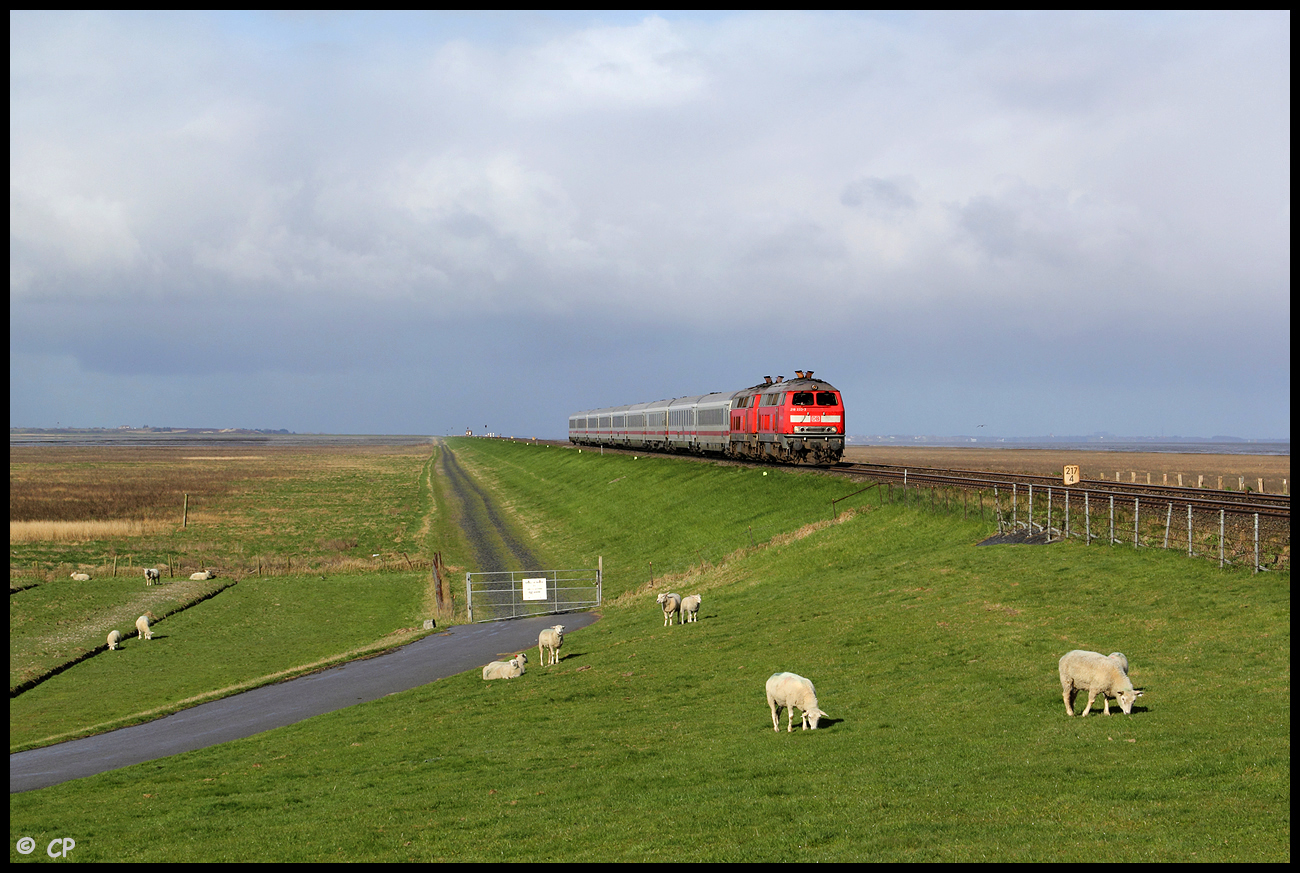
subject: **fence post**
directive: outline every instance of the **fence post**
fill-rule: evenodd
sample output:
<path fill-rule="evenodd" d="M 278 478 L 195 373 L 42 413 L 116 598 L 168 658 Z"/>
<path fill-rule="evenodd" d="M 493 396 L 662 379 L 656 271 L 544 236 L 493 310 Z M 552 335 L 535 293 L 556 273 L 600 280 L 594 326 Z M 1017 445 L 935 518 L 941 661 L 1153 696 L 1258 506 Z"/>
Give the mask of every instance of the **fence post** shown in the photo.
<path fill-rule="evenodd" d="M 466 572 L 466 589 L 467 609 L 468 619 L 470 623 L 473 623 L 473 611 L 471 587 L 471 572 Z"/>
<path fill-rule="evenodd" d="M 1047 542 L 1051 542 L 1052 534 L 1051 524 L 1052 518 L 1052 489 L 1049 485 L 1048 490 L 1047 517 L 1045 530 Z"/>
<path fill-rule="evenodd" d="M 1221 509 L 1220 512 L 1220 528 L 1219 532 L 1220 540 L 1220 568 L 1223 568 L 1224 564 L 1225 543 L 1224 542 L 1224 520 L 1225 510 Z"/>
<path fill-rule="evenodd" d="M 1166 527 L 1163 548 L 1167 549 L 1168 547 L 1172 515 L 1172 502 L 1169 503 L 1167 514 Z"/>
<path fill-rule="evenodd" d="M 1110 544 L 1114 545 L 1116 541 L 1115 539 L 1114 522 L 1114 497 L 1112 494 L 1109 499 L 1110 505 Z"/>
<path fill-rule="evenodd" d="M 1135 497 L 1134 501 L 1135 505 L 1134 534 L 1134 543 L 1136 549 L 1139 545 L 1138 521 L 1139 513 L 1139 499 Z"/>
<path fill-rule="evenodd" d="M 1254 517 L 1254 573 L 1258 573 L 1260 568 L 1259 565 L 1259 514 L 1255 512 Z"/>
<path fill-rule="evenodd" d="M 1090 509 L 1089 494 L 1085 490 L 1085 545 L 1090 545 Z"/>
<path fill-rule="evenodd" d="M 1028 499 L 1029 503 L 1027 529 L 1030 536 L 1033 536 L 1033 511 L 1034 507 L 1033 500 L 1033 487 L 1032 483 L 1029 483 L 1028 488 Z"/>
<path fill-rule="evenodd" d="M 188 506 L 188 494 L 184 494 L 183 512 L 182 529 L 186 528 L 187 524 Z"/>
<path fill-rule="evenodd" d="M 1187 525 L 1188 535 L 1188 557 L 1193 557 L 1193 512 L 1192 505 L 1188 502 L 1187 509 L 1188 510 L 1187 517 L 1188 527 Z"/>

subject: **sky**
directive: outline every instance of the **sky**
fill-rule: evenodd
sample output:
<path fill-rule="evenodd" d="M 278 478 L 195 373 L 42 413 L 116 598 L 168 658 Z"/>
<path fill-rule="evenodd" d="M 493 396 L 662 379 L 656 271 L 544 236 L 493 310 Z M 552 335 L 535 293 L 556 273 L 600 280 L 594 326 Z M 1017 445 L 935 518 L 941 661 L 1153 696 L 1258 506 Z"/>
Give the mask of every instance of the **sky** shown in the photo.
<path fill-rule="evenodd" d="M 172 426 L 286 429 L 302 433 L 439 434 L 474 431 L 562 439 L 571 412 L 739 388 L 807 368 L 843 391 L 850 434 L 1231 436 L 1290 439 L 1290 13 L 349 13 L 10 13 L 10 427 Z"/>

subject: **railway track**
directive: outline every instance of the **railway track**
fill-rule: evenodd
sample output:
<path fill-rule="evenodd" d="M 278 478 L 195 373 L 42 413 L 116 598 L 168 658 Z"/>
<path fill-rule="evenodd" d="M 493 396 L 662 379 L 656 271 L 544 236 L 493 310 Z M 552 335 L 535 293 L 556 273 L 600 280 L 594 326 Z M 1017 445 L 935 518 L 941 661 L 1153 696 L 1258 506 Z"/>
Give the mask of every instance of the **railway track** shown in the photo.
<path fill-rule="evenodd" d="M 1060 477 L 1013 473 L 909 467 L 887 465 L 841 462 L 833 468 L 834 472 L 883 482 L 974 489 L 995 487 L 1042 488 L 1082 495 L 1134 499 L 1148 503 L 1172 503 L 1179 506 L 1189 505 L 1196 510 L 1224 511 L 1231 514 L 1290 518 L 1290 495 L 1261 494 L 1256 492 L 1238 492 L 1099 480 L 1087 480 L 1065 487 Z"/>

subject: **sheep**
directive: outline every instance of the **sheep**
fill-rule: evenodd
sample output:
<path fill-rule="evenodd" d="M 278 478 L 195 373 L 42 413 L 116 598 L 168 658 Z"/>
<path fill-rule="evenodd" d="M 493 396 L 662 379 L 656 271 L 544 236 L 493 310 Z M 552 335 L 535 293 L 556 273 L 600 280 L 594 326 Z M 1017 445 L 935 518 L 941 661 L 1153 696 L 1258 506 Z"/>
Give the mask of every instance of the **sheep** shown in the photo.
<path fill-rule="evenodd" d="M 160 570 L 156 568 L 146 568 L 144 571 L 146 586 L 157 584 L 160 582 Z"/>
<path fill-rule="evenodd" d="M 116 650 L 121 643 L 123 638 L 121 633 L 117 630 L 113 630 L 108 635 L 107 640 L 108 648 L 111 650 Z"/>
<path fill-rule="evenodd" d="M 817 729 L 820 718 L 830 716 L 819 709 L 813 684 L 807 678 L 788 672 L 782 672 L 771 675 L 766 683 L 766 693 L 775 732 L 779 732 L 778 714 L 782 707 L 787 708 L 788 724 L 787 732 L 792 732 L 793 708 L 799 708 L 802 713 L 801 721 L 803 730 Z"/>
<path fill-rule="evenodd" d="M 674 593 L 660 593 L 657 598 L 657 603 L 662 605 L 664 617 L 664 626 L 672 625 L 674 616 L 680 617 L 681 597 Z"/>
<path fill-rule="evenodd" d="M 150 625 L 150 617 L 146 614 L 139 617 L 136 621 L 136 628 L 140 639 L 145 640 L 152 640 L 152 633 Z"/>
<path fill-rule="evenodd" d="M 1109 715 L 1108 696 L 1114 696 L 1125 715 L 1131 714 L 1132 703 L 1144 693 L 1134 688 L 1123 667 L 1128 662 L 1120 652 L 1109 657 L 1096 652 L 1074 650 L 1062 656 L 1059 662 L 1059 673 L 1067 716 L 1074 716 L 1073 703 L 1078 690 L 1088 691 L 1088 701 L 1082 715 L 1086 717 L 1097 695 L 1102 695 L 1105 715 Z"/>
<path fill-rule="evenodd" d="M 493 661 L 484 667 L 482 674 L 484 680 L 505 679 L 517 678 L 525 673 L 526 654 L 522 654 L 508 661 Z"/>
<path fill-rule="evenodd" d="M 204 570 L 192 574 L 189 578 L 193 581 L 206 581 L 215 578 L 215 572 L 208 570 Z"/>
<path fill-rule="evenodd" d="M 1119 652 L 1112 652 L 1107 657 L 1116 662 L 1124 673 L 1126 675 L 1128 674 L 1129 668 L 1128 660 L 1124 654 Z"/>
<path fill-rule="evenodd" d="M 557 625 L 542 630 L 539 635 L 539 658 L 544 666 L 558 663 L 558 650 L 562 646 L 564 625 Z"/>
<path fill-rule="evenodd" d="M 89 574 L 78 572 L 74 572 L 69 576 L 72 580 L 81 582 L 90 581 L 91 578 Z"/>
<path fill-rule="evenodd" d="M 681 614 L 683 622 L 694 622 L 698 621 L 698 610 L 702 602 L 701 596 L 697 594 L 685 597 L 681 603 Z"/>

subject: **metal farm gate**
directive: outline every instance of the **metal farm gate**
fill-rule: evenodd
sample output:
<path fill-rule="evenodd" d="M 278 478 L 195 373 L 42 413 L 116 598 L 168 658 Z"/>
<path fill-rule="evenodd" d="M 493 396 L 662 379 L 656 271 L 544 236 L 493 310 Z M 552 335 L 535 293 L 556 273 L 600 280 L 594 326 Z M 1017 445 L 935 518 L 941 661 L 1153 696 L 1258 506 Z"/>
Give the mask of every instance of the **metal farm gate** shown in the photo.
<path fill-rule="evenodd" d="M 466 600 L 469 622 L 485 622 L 586 610 L 600 605 L 603 560 L 599 560 L 596 569 L 482 572 L 466 574 Z"/>

